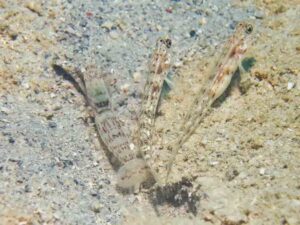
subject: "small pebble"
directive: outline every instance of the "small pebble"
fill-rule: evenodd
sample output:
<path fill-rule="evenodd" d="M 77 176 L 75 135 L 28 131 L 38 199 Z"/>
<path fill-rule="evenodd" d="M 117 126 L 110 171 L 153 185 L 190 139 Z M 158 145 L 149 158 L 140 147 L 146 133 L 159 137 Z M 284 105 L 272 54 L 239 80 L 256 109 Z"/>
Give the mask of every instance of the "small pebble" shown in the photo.
<path fill-rule="evenodd" d="M 142 76 L 140 72 L 134 72 L 133 75 L 133 79 L 135 83 L 140 83 L 141 82 L 141 78 Z"/>
<path fill-rule="evenodd" d="M 266 169 L 265 168 L 261 168 L 259 171 L 260 176 L 261 175 L 265 175 Z"/>
<path fill-rule="evenodd" d="M 294 88 L 295 84 L 296 83 L 290 82 L 288 82 L 287 86 L 287 90 L 290 90 Z"/>
<path fill-rule="evenodd" d="M 254 15 L 256 19 L 263 19 L 264 17 L 264 16 L 263 12 L 259 11 L 257 13 L 256 11 Z"/>
<path fill-rule="evenodd" d="M 95 203 L 91 206 L 92 211 L 96 213 L 99 213 L 101 209 L 102 207 L 103 209 L 103 205 L 97 202 Z"/>
<path fill-rule="evenodd" d="M 93 13 L 91 12 L 86 12 L 86 16 L 88 17 L 92 17 L 93 15 Z"/>
<path fill-rule="evenodd" d="M 15 143 L 15 141 L 13 137 L 9 137 L 8 141 L 10 141 L 8 142 L 12 144 Z"/>
<path fill-rule="evenodd" d="M 170 7 L 165 9 L 166 12 L 171 14 L 173 11 L 174 10 Z"/>
<path fill-rule="evenodd" d="M 112 29 L 113 26 L 114 28 L 114 23 L 110 21 L 106 21 L 100 26 L 103 28 L 107 29 L 108 31 Z"/>
<path fill-rule="evenodd" d="M 114 30 L 111 30 L 109 33 L 110 37 L 113 39 L 118 39 L 119 38 L 119 34 L 118 31 Z"/>
<path fill-rule="evenodd" d="M 213 11 L 218 12 L 219 10 L 219 8 L 215 5 L 213 5 L 212 8 Z"/>
<path fill-rule="evenodd" d="M 48 123 L 48 126 L 51 128 L 56 128 L 57 126 L 57 124 L 55 122 L 51 121 Z"/>
<path fill-rule="evenodd" d="M 217 161 L 213 161 L 209 163 L 209 165 L 214 166 L 218 165 L 220 163 Z"/>
<path fill-rule="evenodd" d="M 24 188 L 24 191 L 27 193 L 31 192 L 31 189 L 29 185 L 27 183 Z"/>
<path fill-rule="evenodd" d="M 178 61 L 174 63 L 174 67 L 176 67 L 177 68 L 182 66 L 183 64 L 183 62 L 182 61 Z"/>
<path fill-rule="evenodd" d="M 92 190 L 90 193 L 91 196 L 96 197 L 98 194 L 96 191 Z"/>
<path fill-rule="evenodd" d="M 51 120 L 52 119 L 54 115 L 53 112 L 49 112 L 45 111 L 46 112 L 41 112 L 37 115 L 44 117 L 48 120 Z"/>
<path fill-rule="evenodd" d="M 191 30 L 189 33 L 190 37 L 195 37 L 196 35 L 196 31 L 195 30 Z"/>
<path fill-rule="evenodd" d="M 53 111 L 57 111 L 63 108 L 62 107 L 60 104 L 57 104 L 53 106 L 52 109 Z"/>
<path fill-rule="evenodd" d="M 135 149 L 135 145 L 132 143 L 130 143 L 129 146 L 131 150 L 134 150 Z"/>
<path fill-rule="evenodd" d="M 22 85 L 26 90 L 30 89 L 30 87 L 29 83 L 23 83 Z"/>
<path fill-rule="evenodd" d="M 208 22 L 207 21 L 205 17 L 202 17 L 199 22 L 199 24 L 203 26 L 204 25 Z"/>

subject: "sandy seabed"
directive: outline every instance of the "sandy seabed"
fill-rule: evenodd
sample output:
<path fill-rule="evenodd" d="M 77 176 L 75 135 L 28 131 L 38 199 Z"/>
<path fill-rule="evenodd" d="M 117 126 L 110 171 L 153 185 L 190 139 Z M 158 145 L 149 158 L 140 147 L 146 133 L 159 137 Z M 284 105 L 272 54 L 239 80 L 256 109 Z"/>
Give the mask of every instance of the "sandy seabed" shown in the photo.
<path fill-rule="evenodd" d="M 0 224 L 220 224 L 300 224 L 300 36 L 300 4 L 295 1 L 260 0 L 250 1 L 130 1 L 68 1 L 64 0 L 36 1 L 0 1 L 0 218 Z M 135 127 L 149 59 L 156 39 L 163 34 L 167 34 L 173 39 L 171 76 L 174 87 L 161 101 L 155 129 L 156 150 L 152 151 L 151 167 L 164 178 L 165 165 L 170 153 L 166 147 L 180 132 L 178 121 L 182 120 L 198 90 L 205 82 L 204 77 L 222 45 L 233 31 L 235 24 L 250 18 L 254 23 L 253 41 L 245 58 L 246 72 L 237 77 L 225 94 L 214 106 L 212 111 L 178 153 L 168 186 L 154 190 L 142 189 L 140 193 L 124 195 L 116 190 L 116 174 L 99 144 L 82 97 L 69 82 L 56 75 L 51 66 L 53 58 L 60 57 L 89 71 L 98 67 L 110 87 L 115 110 L 130 132 Z"/>

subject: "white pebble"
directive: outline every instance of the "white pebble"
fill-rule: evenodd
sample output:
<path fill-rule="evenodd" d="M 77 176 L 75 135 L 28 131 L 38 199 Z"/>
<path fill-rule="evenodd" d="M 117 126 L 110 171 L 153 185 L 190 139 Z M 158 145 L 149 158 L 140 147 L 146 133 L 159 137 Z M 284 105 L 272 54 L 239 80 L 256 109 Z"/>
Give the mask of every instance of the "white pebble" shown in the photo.
<path fill-rule="evenodd" d="M 157 31 L 161 31 L 162 29 L 163 28 L 159 25 L 156 26 Z"/>
<path fill-rule="evenodd" d="M 133 74 L 133 78 L 135 83 L 139 83 L 141 80 L 142 75 L 141 74 L 140 72 L 134 72 Z"/>
<path fill-rule="evenodd" d="M 129 146 L 131 150 L 134 150 L 135 146 L 133 143 L 130 143 Z"/>
<path fill-rule="evenodd" d="M 183 64 L 183 62 L 182 61 L 178 61 L 174 63 L 174 66 L 177 67 L 177 68 L 182 66 Z"/>
<path fill-rule="evenodd" d="M 29 83 L 23 83 L 22 85 L 26 90 L 30 89 L 30 87 Z"/>
<path fill-rule="evenodd" d="M 209 163 L 211 166 L 215 166 L 219 164 L 219 162 L 217 161 L 212 161 Z"/>
<path fill-rule="evenodd" d="M 201 26 L 202 25 L 203 26 L 204 25 L 208 22 L 207 21 L 205 17 L 202 17 L 199 22 Z"/>
<path fill-rule="evenodd" d="M 290 82 L 288 82 L 287 86 L 287 90 L 292 90 L 290 89 L 294 88 L 295 84 L 296 83 Z"/>
<path fill-rule="evenodd" d="M 54 93 L 50 93 L 50 97 L 53 98 L 57 97 L 56 96 Z"/>
<path fill-rule="evenodd" d="M 259 175 L 264 175 L 266 171 L 266 169 L 264 168 L 260 168 L 259 173 L 261 174 Z"/>
<path fill-rule="evenodd" d="M 109 32 L 110 37 L 113 39 L 118 39 L 119 37 L 119 33 L 115 30 L 113 30 Z"/>

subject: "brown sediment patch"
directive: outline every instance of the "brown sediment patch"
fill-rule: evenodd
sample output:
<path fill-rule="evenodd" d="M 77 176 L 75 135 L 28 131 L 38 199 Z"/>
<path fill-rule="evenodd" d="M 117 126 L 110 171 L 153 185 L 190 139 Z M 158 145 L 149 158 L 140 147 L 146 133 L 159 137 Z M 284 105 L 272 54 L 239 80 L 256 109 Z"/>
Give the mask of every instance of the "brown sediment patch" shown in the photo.
<path fill-rule="evenodd" d="M 9 73 L 11 72 L 9 71 L 2 70 L 1 72 L 0 70 L 0 93 L 3 92 L 7 92 L 12 90 L 16 88 L 18 84 L 18 82 L 15 78 L 13 74 Z"/>
<path fill-rule="evenodd" d="M 48 18 L 46 14 L 51 12 L 51 7 L 48 6 L 49 12 L 45 11 L 43 15 L 38 15 L 33 13 L 26 8 L 26 2 L 22 1 L 8 1 L 4 3 L 1 0 L 0 5 L 1 9 L 0 28 L 0 37 L 1 41 L 0 50 L 0 91 L 4 93 L 8 92 L 13 93 L 22 88 L 22 82 L 28 82 L 27 78 L 30 76 L 30 80 L 38 80 L 40 76 L 44 73 L 47 66 L 46 58 L 50 58 L 51 55 L 58 51 L 59 47 L 56 42 L 54 37 L 55 25 L 54 26 L 55 17 Z"/>

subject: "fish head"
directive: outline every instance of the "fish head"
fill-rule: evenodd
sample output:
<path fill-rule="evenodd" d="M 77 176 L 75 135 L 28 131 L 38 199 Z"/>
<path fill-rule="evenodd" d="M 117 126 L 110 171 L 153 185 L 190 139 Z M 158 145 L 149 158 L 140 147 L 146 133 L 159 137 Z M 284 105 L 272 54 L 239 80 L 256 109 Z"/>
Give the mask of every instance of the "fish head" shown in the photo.
<path fill-rule="evenodd" d="M 172 40 L 167 36 L 161 36 L 163 37 L 159 37 L 156 42 L 156 48 L 159 49 L 167 51 L 167 50 L 171 48 L 172 42 Z"/>
<path fill-rule="evenodd" d="M 241 22 L 237 25 L 236 30 L 235 35 L 234 35 L 237 40 L 238 44 L 239 43 L 241 50 L 247 51 L 246 50 L 252 39 L 253 30 L 254 28 L 252 23 L 250 22 Z"/>
<path fill-rule="evenodd" d="M 244 54 L 247 50 L 249 45 L 251 45 L 253 35 L 253 26 L 251 22 L 241 22 L 236 26 L 236 30 L 230 41 L 232 45 L 233 49 L 230 55 L 240 59 L 241 58 L 242 58 Z"/>
<path fill-rule="evenodd" d="M 169 50 L 171 47 L 172 43 L 171 39 L 167 36 L 163 37 L 160 37 L 156 42 L 156 48 L 152 57 L 151 70 L 154 71 L 155 74 L 161 74 L 167 70 L 169 68 L 170 64 L 170 55 Z"/>

